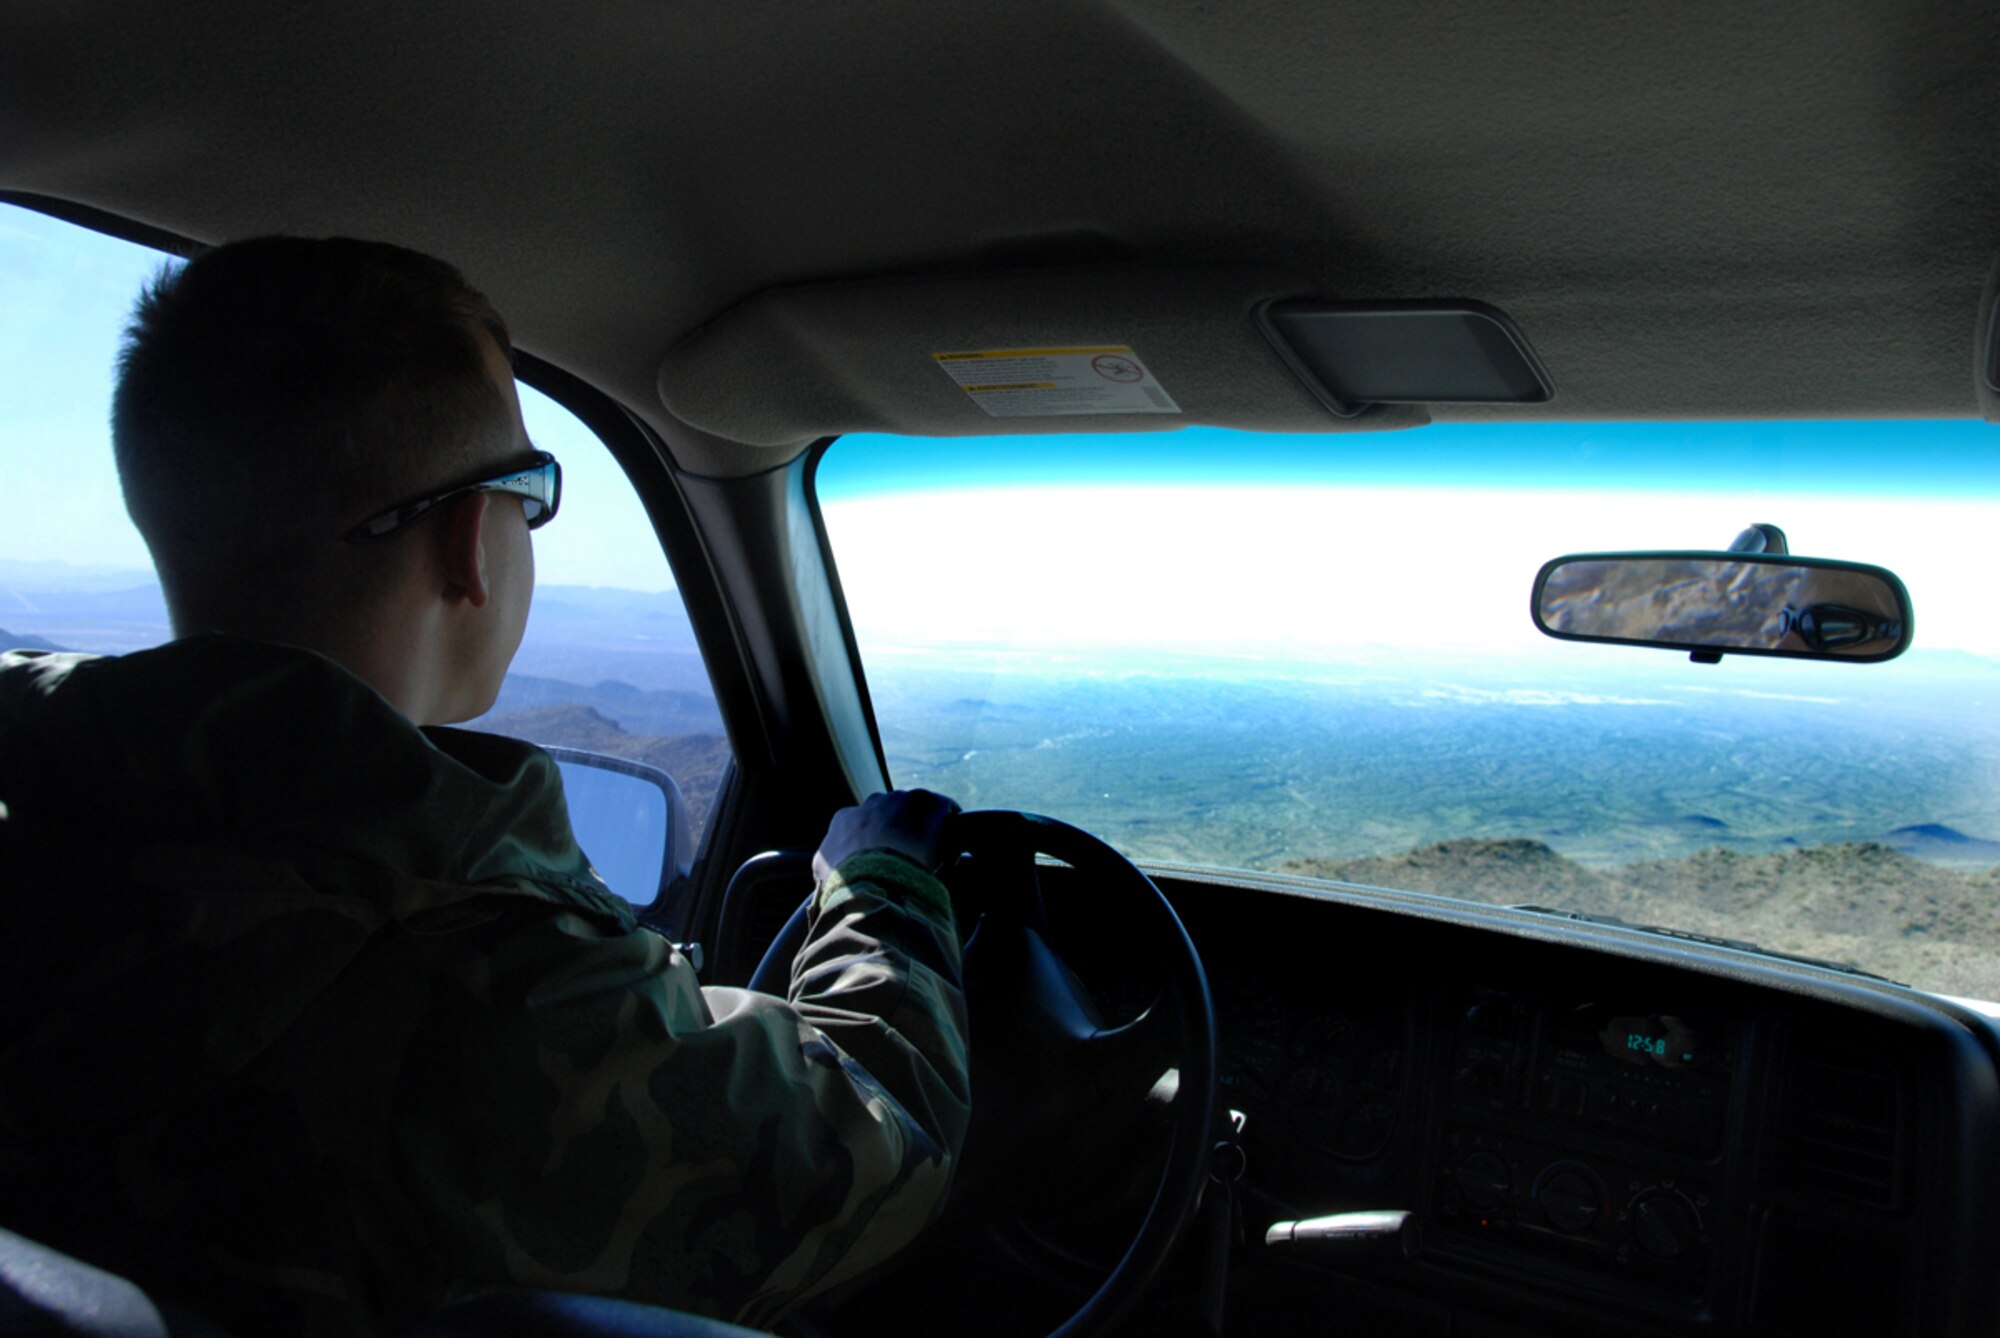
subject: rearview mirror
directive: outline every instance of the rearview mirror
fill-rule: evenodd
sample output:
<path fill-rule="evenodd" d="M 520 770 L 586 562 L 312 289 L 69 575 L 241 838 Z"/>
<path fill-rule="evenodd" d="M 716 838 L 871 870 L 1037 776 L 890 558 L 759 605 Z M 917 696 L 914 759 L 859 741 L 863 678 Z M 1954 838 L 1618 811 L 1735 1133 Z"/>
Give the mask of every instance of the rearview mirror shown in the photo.
<path fill-rule="evenodd" d="M 565 747 L 547 747 L 560 769 L 573 831 L 579 845 L 611 889 L 639 909 L 649 906 L 688 876 L 694 854 L 694 835 L 689 810 L 676 782 L 665 771 L 634 760 Z"/>
<path fill-rule="evenodd" d="M 1912 623 L 1909 596 L 1901 581 L 1886 569 L 1862 564 L 1769 553 L 1651 552 L 1570 555 L 1543 564 L 1533 588 L 1532 613 L 1537 628 L 1554 638 L 1686 650 L 1706 661 L 1724 653 L 1875 662 L 1896 657 L 1910 644 Z"/>

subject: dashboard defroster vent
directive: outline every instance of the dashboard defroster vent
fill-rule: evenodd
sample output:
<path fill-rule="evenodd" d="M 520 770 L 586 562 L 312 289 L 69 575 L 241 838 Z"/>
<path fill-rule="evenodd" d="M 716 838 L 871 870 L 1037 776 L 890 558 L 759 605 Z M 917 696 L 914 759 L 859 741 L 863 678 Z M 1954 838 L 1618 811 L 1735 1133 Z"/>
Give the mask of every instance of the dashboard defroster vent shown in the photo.
<path fill-rule="evenodd" d="M 1849 1051 L 1836 1052 L 1816 1046 L 1801 1046 L 1792 1051 L 1785 1066 L 1781 1099 L 1780 1138 L 1777 1149 L 1779 1180 L 1789 1189 L 1869 1207 L 1894 1207 L 1899 1197 L 1904 1102 L 1901 1085 L 1892 1065 L 1882 1057 Z"/>

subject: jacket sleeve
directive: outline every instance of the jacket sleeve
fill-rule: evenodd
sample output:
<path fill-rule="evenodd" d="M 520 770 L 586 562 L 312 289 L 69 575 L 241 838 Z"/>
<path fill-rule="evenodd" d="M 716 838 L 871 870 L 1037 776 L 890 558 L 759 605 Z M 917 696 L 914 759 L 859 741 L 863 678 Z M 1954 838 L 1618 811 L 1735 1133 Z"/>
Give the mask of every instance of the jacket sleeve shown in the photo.
<path fill-rule="evenodd" d="M 561 909 L 478 936 L 483 946 L 440 981 L 407 1047 L 400 1115 L 392 1127 L 399 1186 L 424 1220 L 435 1275 L 464 1282 L 454 1293 L 524 1286 L 630 1297 L 766 1327 L 807 1297 L 855 1276 L 907 1245 L 938 1210 L 963 1139 L 970 1106 L 959 949 L 949 901 L 935 877 L 896 854 L 863 851 L 844 862 L 817 894 L 787 1000 L 731 989 L 700 990 L 686 961 L 655 933 L 610 931 L 601 921 Z"/>

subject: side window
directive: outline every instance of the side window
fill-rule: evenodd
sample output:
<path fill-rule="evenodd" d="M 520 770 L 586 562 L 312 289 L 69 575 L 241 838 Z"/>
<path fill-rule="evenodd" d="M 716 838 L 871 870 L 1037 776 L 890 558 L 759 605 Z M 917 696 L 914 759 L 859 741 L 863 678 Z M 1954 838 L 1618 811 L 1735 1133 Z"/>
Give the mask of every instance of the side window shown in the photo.
<path fill-rule="evenodd" d="M 559 518 L 535 533 L 537 588 L 524 639 L 493 709 L 470 726 L 559 747 L 615 756 L 649 765 L 673 777 L 685 798 L 697 841 L 705 827 L 730 756 L 713 691 L 674 579 L 634 490 L 602 442 L 566 408 L 524 384 L 518 384 L 526 427 L 537 446 L 556 455 L 565 470 Z M 582 801 L 572 785 L 572 805 Z"/>
<path fill-rule="evenodd" d="M 172 634 L 146 548 L 125 513 L 109 443 L 108 412 L 119 338 L 137 292 L 163 262 L 158 253 L 20 208 L 0 205 L 0 460 L 16 501 L 0 534 L 0 649 L 51 648 L 117 654 L 164 643 Z M 651 765 L 678 781 L 698 841 L 730 757 L 719 715 L 674 579 L 632 487 L 600 440 L 561 405 L 523 384 L 518 387 L 530 436 L 564 465 L 564 492 L 558 520 L 536 532 L 537 590 L 524 640 L 493 709 L 469 727 Z M 649 889 L 618 889 L 637 902 L 650 899 Z"/>
<path fill-rule="evenodd" d="M 0 533 L 0 642 L 7 648 L 56 648 L 118 654 L 167 641 L 170 629 L 146 548 L 126 516 L 112 461 L 107 427 L 114 362 L 124 321 L 142 284 L 162 263 L 158 253 L 14 207 L 0 205 L 0 459 L 18 502 Z"/>

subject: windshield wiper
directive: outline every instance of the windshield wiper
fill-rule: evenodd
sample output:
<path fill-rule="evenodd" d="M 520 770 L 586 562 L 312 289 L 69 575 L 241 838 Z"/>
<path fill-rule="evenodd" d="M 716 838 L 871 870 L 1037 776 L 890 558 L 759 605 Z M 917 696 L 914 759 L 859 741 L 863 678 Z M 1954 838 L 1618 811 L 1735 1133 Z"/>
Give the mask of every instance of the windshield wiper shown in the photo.
<path fill-rule="evenodd" d="M 1532 904 L 1518 904 L 1509 909 L 1574 921 L 1617 927 L 1691 943 L 1754 953 L 1768 957 L 1836 972 L 1896 984 L 1903 983 L 1864 969 L 1855 964 L 1777 950 L 1746 940 L 1710 935 L 1660 925 L 1636 924 L 1613 915 L 1589 913 Z"/>

